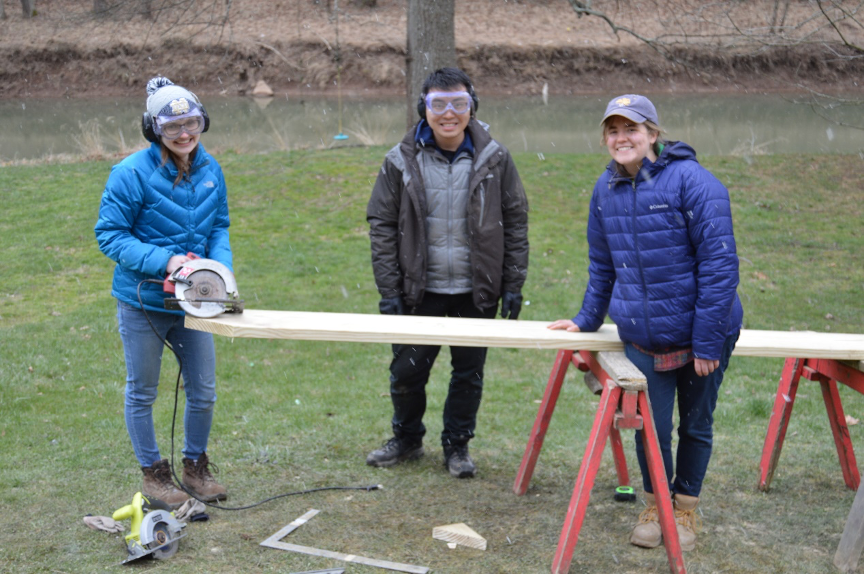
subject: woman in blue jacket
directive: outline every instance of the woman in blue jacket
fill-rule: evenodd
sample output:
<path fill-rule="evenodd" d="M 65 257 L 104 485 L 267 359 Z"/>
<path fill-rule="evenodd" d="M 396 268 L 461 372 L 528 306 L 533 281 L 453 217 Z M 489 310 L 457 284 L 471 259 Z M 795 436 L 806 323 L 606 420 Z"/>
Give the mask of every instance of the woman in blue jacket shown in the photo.
<path fill-rule="evenodd" d="M 232 269 L 232 256 L 229 240 L 229 219 L 225 180 L 219 164 L 199 143 L 200 135 L 209 128 L 209 116 L 195 94 L 160 77 L 148 81 L 146 110 L 141 125 L 150 147 L 130 155 L 112 168 L 102 198 L 95 233 L 101 251 L 115 262 L 112 293 L 117 299 L 117 317 L 126 360 L 125 421 L 135 454 L 144 473 L 143 492 L 176 508 L 189 497 L 174 484 L 168 460 L 159 455 L 151 410 L 156 398 L 163 346 L 160 336 L 179 354 L 186 397 L 183 485 L 200 499 L 213 501 L 227 498 L 227 491 L 213 479 L 206 451 L 215 403 L 215 351 L 212 335 L 184 328 L 184 312 L 164 310 L 165 293 L 160 284 L 140 282 L 147 279 L 162 279 L 189 260 L 188 253 L 216 260 Z"/>
<path fill-rule="evenodd" d="M 625 95 L 610 100 L 602 121 L 603 141 L 613 159 L 594 187 L 588 218 L 589 280 L 580 312 L 572 319 L 557 320 L 548 327 L 573 331 L 597 331 L 607 313 L 616 324 L 628 358 L 645 374 L 666 472 L 674 499 L 677 525 L 682 549 L 693 550 L 700 521 L 695 511 L 713 445 L 713 415 L 722 378 L 740 331 L 743 312 L 736 290 L 739 281 L 738 266 L 728 191 L 713 175 L 697 163 L 695 151 L 685 143 L 664 141 L 655 106 L 642 95 Z M 636 446 L 647 506 L 631 536 L 631 544 L 656 548 L 663 539 L 640 433 L 636 432 Z M 678 450 L 673 474 L 671 443 L 676 392 L 680 420 Z"/>

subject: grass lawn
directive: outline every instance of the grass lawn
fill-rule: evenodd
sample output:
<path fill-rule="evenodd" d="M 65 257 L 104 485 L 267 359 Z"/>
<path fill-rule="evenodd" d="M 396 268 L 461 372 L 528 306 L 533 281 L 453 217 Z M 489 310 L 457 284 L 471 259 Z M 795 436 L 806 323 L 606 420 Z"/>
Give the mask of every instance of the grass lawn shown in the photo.
<path fill-rule="evenodd" d="M 112 263 L 98 251 L 92 231 L 110 162 L 1 167 L 0 256 L 0 510 L 7 518 L 0 534 L 0 572 L 291 572 L 342 566 L 339 562 L 260 547 L 258 543 L 313 507 L 322 512 L 285 541 L 431 568 L 435 572 L 548 572 L 597 403 L 576 374 L 568 374 L 528 495 L 516 497 L 511 488 L 555 354 L 548 351 L 493 349 L 489 352 L 484 399 L 472 452 L 480 470 L 477 479 L 459 482 L 446 475 L 436 443 L 449 371 L 445 349 L 429 383 L 427 457 L 386 471 L 365 466 L 364 456 L 389 436 L 388 345 L 217 339 L 219 396 L 209 452 L 230 492 L 230 505 L 243 505 L 286 492 L 317 487 L 383 484 L 382 491 L 329 491 L 280 499 L 246 511 L 210 510 L 210 522 L 190 524 L 175 557 L 119 567 L 125 555 L 122 537 L 89 530 L 80 519 L 86 514 L 107 515 L 129 502 L 142 483 L 122 417 L 125 368 L 110 289 Z M 733 358 L 716 412 L 715 449 L 701 504 L 705 527 L 695 551 L 684 554 L 689 572 L 834 572 L 832 561 L 854 494 L 844 486 L 818 385 L 803 381 L 771 492 L 757 491 L 759 460 L 782 364 L 780 359 Z M 864 329 L 861 179 L 859 156 L 704 157 L 704 164 L 730 188 L 741 266 L 740 294 L 745 307 L 745 327 L 755 329 L 860 332 Z M 217 154 L 228 178 L 236 277 L 247 308 L 377 313 L 378 296 L 371 271 L 365 207 L 385 150 L 379 147 L 249 155 Z M 521 319 L 551 320 L 576 314 L 587 275 L 585 228 L 591 189 L 606 160 L 604 156 L 515 154 L 529 196 L 531 260 Z M 614 502 L 615 472 L 607 449 L 572 565 L 572 572 L 668 572 L 664 549 L 642 550 L 626 543 L 641 505 Z M 168 455 L 176 364 L 167 353 L 155 420 L 163 454 Z M 430 537 L 434 526 L 464 521 L 488 540 L 488 550 L 452 549 Z M 864 417 L 864 397 L 841 388 L 846 413 Z M 639 480 L 631 435 L 624 438 L 632 476 Z M 849 426 L 853 442 L 862 445 L 862 424 Z M 348 572 L 375 572 L 358 564 L 344 564 Z"/>

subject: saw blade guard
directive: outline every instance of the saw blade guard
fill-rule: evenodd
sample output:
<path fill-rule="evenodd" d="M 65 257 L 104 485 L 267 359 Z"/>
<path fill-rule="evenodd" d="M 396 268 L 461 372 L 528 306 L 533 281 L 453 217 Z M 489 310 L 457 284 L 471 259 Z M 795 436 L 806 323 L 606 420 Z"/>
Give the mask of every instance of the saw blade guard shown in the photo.
<path fill-rule="evenodd" d="M 142 521 L 140 533 L 140 545 L 149 553 L 153 553 L 154 558 L 161 559 L 167 558 L 175 553 L 179 545 L 178 540 L 185 535 L 182 531 L 186 524 L 179 521 L 169 511 L 157 510 L 147 514 Z"/>
<path fill-rule="evenodd" d="M 181 309 L 190 314 L 197 317 L 207 318 L 214 317 L 226 311 L 227 307 L 233 307 L 238 310 L 242 309 L 242 301 L 238 300 L 239 294 L 234 276 L 228 267 L 215 260 L 209 259 L 194 259 L 187 262 L 172 273 L 170 280 L 175 283 L 175 293 L 177 297 L 177 303 Z"/>

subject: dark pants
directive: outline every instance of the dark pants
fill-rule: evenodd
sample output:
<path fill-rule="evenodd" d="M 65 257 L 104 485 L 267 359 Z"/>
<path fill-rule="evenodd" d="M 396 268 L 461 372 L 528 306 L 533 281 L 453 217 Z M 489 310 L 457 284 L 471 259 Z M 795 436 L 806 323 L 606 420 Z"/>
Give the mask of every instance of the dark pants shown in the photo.
<path fill-rule="evenodd" d="M 699 496 L 710 458 L 713 444 L 713 413 L 716 406 L 720 386 L 739 333 L 726 338 L 721 354 L 719 367 L 708 376 L 702 377 L 696 375 L 693 362 L 675 370 L 664 372 L 654 372 L 654 357 L 637 350 L 632 344 L 626 344 L 625 355 L 646 375 L 648 391 L 666 474 L 671 492 L 695 497 Z M 636 451 L 643 478 L 643 487 L 646 492 L 653 492 L 642 440 L 641 433 L 636 431 Z M 676 392 L 678 396 L 679 425 L 678 432 L 679 438 L 675 472 L 673 477 L 672 442 L 673 414 Z"/>
<path fill-rule="evenodd" d="M 440 346 L 393 344 L 394 357 L 390 367 L 390 390 L 394 411 L 392 422 L 394 435 L 399 438 L 415 439 L 421 441 L 426 431 L 422 421 L 426 408 L 426 395 L 425 388 L 434 362 L 440 350 Z M 450 346 L 452 372 L 443 414 L 442 445 L 465 444 L 473 437 L 482 394 L 484 366 L 487 348 Z M 484 312 L 473 305 L 472 293 L 453 295 L 426 293 L 422 302 L 412 310 L 411 315 L 443 317 L 494 318 L 497 306 Z"/>

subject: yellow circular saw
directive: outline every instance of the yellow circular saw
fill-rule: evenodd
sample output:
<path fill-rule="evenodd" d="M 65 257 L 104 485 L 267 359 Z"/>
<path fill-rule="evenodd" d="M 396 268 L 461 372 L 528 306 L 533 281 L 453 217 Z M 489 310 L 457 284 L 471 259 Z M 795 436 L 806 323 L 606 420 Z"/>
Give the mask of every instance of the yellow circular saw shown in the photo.
<path fill-rule="evenodd" d="M 127 550 L 127 557 L 121 564 L 127 563 L 151 555 L 156 559 L 167 559 L 175 554 L 179 546 L 179 539 L 186 535 L 182 531 L 187 525 L 176 519 L 168 506 L 163 502 L 138 492 L 133 497 L 132 503 L 115 511 L 112 516 L 114 520 L 119 521 L 131 517 L 131 528 L 125 539 Z"/>

